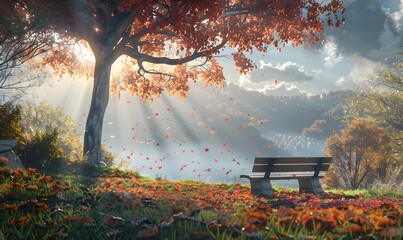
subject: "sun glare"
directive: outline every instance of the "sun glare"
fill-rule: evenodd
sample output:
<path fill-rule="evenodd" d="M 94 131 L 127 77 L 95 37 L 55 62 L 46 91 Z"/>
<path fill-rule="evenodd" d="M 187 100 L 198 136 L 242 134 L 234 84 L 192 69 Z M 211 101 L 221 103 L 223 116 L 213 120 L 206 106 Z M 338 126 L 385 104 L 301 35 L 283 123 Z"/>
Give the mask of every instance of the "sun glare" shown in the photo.
<path fill-rule="evenodd" d="M 73 46 L 74 48 L 74 52 L 83 62 L 88 63 L 95 63 L 95 57 L 89 45 L 84 41 L 79 41 Z"/>

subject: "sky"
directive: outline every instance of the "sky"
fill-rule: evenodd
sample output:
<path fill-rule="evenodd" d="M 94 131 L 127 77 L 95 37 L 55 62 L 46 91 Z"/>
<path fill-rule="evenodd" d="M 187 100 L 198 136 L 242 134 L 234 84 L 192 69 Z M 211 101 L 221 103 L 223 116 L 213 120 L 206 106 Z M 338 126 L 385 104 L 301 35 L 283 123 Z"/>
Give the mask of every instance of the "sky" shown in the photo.
<path fill-rule="evenodd" d="M 403 54 L 396 54 L 403 51 L 403 0 L 344 0 L 346 10 L 344 16 L 345 24 L 338 28 L 331 29 L 326 27 L 323 40 L 314 46 L 308 44 L 308 51 L 302 47 L 285 46 L 280 52 L 272 48 L 264 55 L 256 52 L 249 56 L 257 65 L 257 69 L 246 75 L 241 75 L 235 70 L 233 61 L 229 58 L 217 58 L 224 67 L 224 72 L 227 82 L 236 84 L 246 89 L 260 92 L 270 95 L 283 95 L 320 94 L 326 92 L 354 88 L 386 65 L 391 65 L 395 62 L 402 59 Z M 229 55 L 232 50 L 227 48 L 223 53 Z M 64 84 L 61 88 L 65 89 Z M 55 89 L 58 87 L 56 83 Z"/>
<path fill-rule="evenodd" d="M 140 104 L 138 98 L 124 94 L 121 99 L 111 98 L 105 117 L 103 133 L 104 142 L 114 153 L 128 161 L 130 166 L 152 176 L 158 175 L 176 178 L 206 175 L 204 180 L 218 176 L 226 176 L 219 178 L 229 180 L 251 170 L 251 159 L 261 153 L 270 155 L 270 136 L 265 136 L 259 127 L 250 128 L 246 131 L 248 138 L 242 139 L 242 135 L 238 136 L 241 127 L 256 126 L 259 120 L 268 125 L 271 117 L 261 118 L 249 115 L 248 111 L 260 107 L 262 101 L 256 101 L 250 106 L 242 106 L 235 95 L 222 98 L 227 93 L 225 88 L 221 91 L 216 89 L 200 90 L 197 86 L 186 100 L 179 102 L 175 96 L 159 99 L 152 105 Z M 256 53 L 249 57 L 257 64 L 258 68 L 246 75 L 241 75 L 235 71 L 233 61 L 228 58 L 217 58 L 224 67 L 224 74 L 228 83 L 254 94 L 281 96 L 306 95 L 310 96 L 340 90 L 357 88 L 383 67 L 392 65 L 402 57 L 398 52 L 403 50 L 403 0 L 344 0 L 346 9 L 344 16 L 346 21 L 342 27 L 335 29 L 326 28 L 323 41 L 305 50 L 303 47 L 294 48 L 288 45 L 279 52 L 273 49 L 263 55 Z M 54 105 L 64 105 L 83 130 L 90 103 L 92 82 L 88 80 L 58 79 L 48 85 L 35 89 L 27 94 L 27 99 L 39 102 L 44 101 Z M 303 139 L 290 131 L 289 135 L 276 136 L 284 140 L 316 145 L 313 139 Z M 213 127 L 215 123 L 224 126 L 227 122 L 234 124 L 226 128 L 225 132 Z M 205 116 L 211 109 L 223 112 L 214 116 Z M 323 155 L 323 150 L 318 147 L 311 155 Z M 203 94 L 208 94 L 210 104 L 203 104 Z M 193 135 L 186 140 L 183 135 L 194 130 Z M 231 49 L 226 49 L 223 54 L 230 54 Z M 231 137 L 231 132 L 236 133 L 237 139 Z M 217 94 L 217 102 L 214 104 L 214 94 Z M 307 122 L 306 128 L 312 123 Z M 249 143 L 250 149 L 245 149 Z"/>
<path fill-rule="evenodd" d="M 228 81 L 239 85 L 247 89 L 274 95 L 320 94 L 324 92 L 353 88 L 367 79 L 385 64 L 390 65 L 403 57 L 395 54 L 403 49 L 403 37 L 402 33 L 403 21 L 403 0 L 345 0 L 346 11 L 344 15 L 346 22 L 342 27 L 334 29 L 325 28 L 324 41 L 306 50 L 301 47 L 294 48 L 286 47 L 280 52 L 273 49 L 263 56 L 256 53 L 251 57 L 259 67 L 246 76 L 241 76 L 231 69 L 231 61 L 226 60 L 224 64 Z"/>

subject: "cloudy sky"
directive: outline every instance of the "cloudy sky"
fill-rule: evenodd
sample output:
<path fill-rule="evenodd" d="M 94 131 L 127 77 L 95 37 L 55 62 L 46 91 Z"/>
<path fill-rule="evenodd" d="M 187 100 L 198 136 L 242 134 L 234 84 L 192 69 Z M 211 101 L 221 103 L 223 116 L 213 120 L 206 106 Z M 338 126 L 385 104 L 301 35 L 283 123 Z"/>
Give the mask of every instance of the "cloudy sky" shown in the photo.
<path fill-rule="evenodd" d="M 294 48 L 288 45 L 279 52 L 272 47 L 266 54 L 255 53 L 249 57 L 257 64 L 258 68 L 245 76 L 240 75 L 235 69 L 233 61 L 229 58 L 217 58 L 224 67 L 224 71 L 227 82 L 238 85 L 248 90 L 255 90 L 270 95 L 284 95 L 319 94 L 326 92 L 353 88 L 357 86 L 386 65 L 390 65 L 403 58 L 403 54 L 396 54 L 403 51 L 403 0 L 344 0 L 346 10 L 344 16 L 346 20 L 345 25 L 334 29 L 326 28 L 323 41 L 311 46 L 306 50 L 302 47 Z M 65 91 L 68 87 L 63 82 L 62 86 L 55 85 L 51 92 L 59 90 Z M 230 55 L 231 49 L 227 48 L 223 53 Z M 75 87 L 77 87 L 77 83 L 69 83 Z M 89 85 L 85 81 L 82 85 Z M 77 91 L 72 88 L 72 92 Z"/>
<path fill-rule="evenodd" d="M 403 37 L 402 33 L 403 21 L 403 0 L 345 0 L 346 11 L 344 16 L 346 20 L 345 25 L 336 29 L 326 29 L 324 41 L 305 50 L 301 47 L 296 48 L 288 47 L 279 52 L 273 49 L 264 56 L 256 54 L 251 57 L 259 67 L 246 76 L 241 76 L 234 71 L 233 63 L 229 60 L 220 60 L 225 67 L 226 75 L 229 81 L 250 90 L 256 90 L 267 94 L 278 95 L 295 95 L 303 93 L 314 94 L 342 89 L 351 88 L 364 81 L 372 74 L 380 70 L 384 64 L 391 65 L 403 56 L 395 53 L 403 50 Z"/>

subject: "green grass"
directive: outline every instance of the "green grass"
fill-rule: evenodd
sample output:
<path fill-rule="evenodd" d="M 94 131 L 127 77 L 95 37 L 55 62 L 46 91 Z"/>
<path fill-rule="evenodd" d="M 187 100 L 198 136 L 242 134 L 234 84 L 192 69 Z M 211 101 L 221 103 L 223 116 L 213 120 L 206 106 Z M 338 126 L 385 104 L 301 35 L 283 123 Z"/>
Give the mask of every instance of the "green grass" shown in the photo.
<path fill-rule="evenodd" d="M 352 222 L 337 222 L 337 226 L 327 226 L 331 221 L 325 210 L 314 206 L 357 204 L 367 209 L 375 209 L 380 207 L 384 200 L 373 201 L 371 197 L 382 198 L 386 196 L 362 191 L 329 193 L 325 196 L 301 195 L 294 189 L 274 188 L 278 193 L 275 199 L 267 199 L 249 195 L 249 185 L 233 184 L 208 184 L 198 181 L 188 180 L 173 182 L 161 179 L 157 180 L 144 177 L 135 172 L 125 171 L 110 167 L 102 167 L 91 165 L 76 164 L 70 168 L 75 170 L 73 174 L 56 172 L 47 177 L 34 171 L 13 173 L 0 165 L 0 239 L 148 239 L 219 239 L 223 240 L 238 239 L 322 239 L 331 236 L 335 239 L 353 239 L 357 237 L 357 232 L 343 232 L 344 227 Z M 401 209 L 390 211 L 385 208 L 389 215 L 396 217 L 396 221 L 388 223 L 394 230 L 403 227 Z M 371 228 L 363 230 L 366 236 L 374 236 L 381 240 L 384 235 L 381 230 L 390 229 L 382 225 L 382 229 L 376 230 Z M 395 198 L 401 195 L 388 195 L 390 201 L 402 201 Z M 299 219 L 297 215 L 288 214 L 293 211 L 305 217 Z M 302 215 L 309 210 L 315 214 Z M 280 201 L 286 208 L 277 205 Z M 279 209 L 271 210 L 270 205 Z M 30 190 L 30 186 L 40 186 Z M 148 233 L 152 236 L 143 238 Z M 293 206 L 307 206 L 302 208 Z M 359 220 L 361 215 L 356 215 Z"/>

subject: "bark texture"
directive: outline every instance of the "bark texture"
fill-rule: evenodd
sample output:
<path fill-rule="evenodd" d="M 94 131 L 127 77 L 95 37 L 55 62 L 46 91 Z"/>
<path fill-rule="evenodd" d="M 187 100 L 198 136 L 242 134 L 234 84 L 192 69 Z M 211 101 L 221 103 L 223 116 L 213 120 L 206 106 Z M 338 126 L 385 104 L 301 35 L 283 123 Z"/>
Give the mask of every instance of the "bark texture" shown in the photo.
<path fill-rule="evenodd" d="M 95 49 L 93 48 L 95 54 L 96 62 L 94 76 L 94 83 L 90 110 L 88 115 L 84 137 L 84 153 L 87 161 L 91 163 L 101 163 L 103 158 L 102 147 L 102 134 L 104 114 L 109 101 L 110 77 L 112 63 L 110 60 L 112 50 L 99 48 Z"/>

